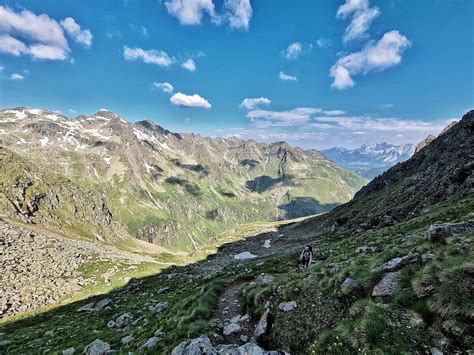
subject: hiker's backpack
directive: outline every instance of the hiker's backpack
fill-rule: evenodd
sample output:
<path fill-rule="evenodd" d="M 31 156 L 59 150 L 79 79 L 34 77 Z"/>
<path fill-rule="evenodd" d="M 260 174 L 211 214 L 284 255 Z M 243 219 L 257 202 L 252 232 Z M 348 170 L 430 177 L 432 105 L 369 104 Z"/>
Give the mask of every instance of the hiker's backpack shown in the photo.
<path fill-rule="evenodd" d="M 312 250 L 308 247 L 306 247 L 303 252 L 303 260 L 310 260 Z"/>

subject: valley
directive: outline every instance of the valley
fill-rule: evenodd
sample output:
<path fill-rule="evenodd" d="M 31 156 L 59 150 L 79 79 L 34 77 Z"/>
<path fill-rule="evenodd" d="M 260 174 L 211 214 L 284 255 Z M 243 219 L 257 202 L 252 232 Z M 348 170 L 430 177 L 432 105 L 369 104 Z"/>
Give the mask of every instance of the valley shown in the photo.
<path fill-rule="evenodd" d="M 146 274 L 81 300 L 71 300 L 61 306 L 7 318 L 1 322 L 1 346 L 9 353 L 41 351 L 74 353 L 96 349 L 111 349 L 122 352 L 186 354 L 203 348 L 210 353 L 221 353 L 253 351 L 263 355 L 283 351 L 294 353 L 320 353 L 348 351 L 369 353 L 384 352 L 461 352 L 472 348 L 473 280 L 472 264 L 474 235 L 474 174 L 473 163 L 474 111 L 469 111 L 462 120 L 417 152 L 411 159 L 392 168 L 360 190 L 351 201 L 321 215 L 280 222 L 255 222 L 232 228 L 210 239 L 202 249 L 180 260 L 170 259 L 168 265 L 160 265 L 161 272 Z M 302 246 L 311 244 L 315 250 L 315 265 L 303 270 L 296 266 Z M 167 254 L 160 251 L 151 256 L 157 262 Z M 107 269 L 93 268 L 100 275 Z"/>

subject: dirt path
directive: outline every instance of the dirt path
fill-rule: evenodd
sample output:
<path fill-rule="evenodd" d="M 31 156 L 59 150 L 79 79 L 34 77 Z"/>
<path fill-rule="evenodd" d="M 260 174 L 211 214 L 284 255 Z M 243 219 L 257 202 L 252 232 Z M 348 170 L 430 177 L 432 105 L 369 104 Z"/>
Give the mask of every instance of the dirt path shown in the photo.
<path fill-rule="evenodd" d="M 218 320 L 219 328 L 220 328 L 226 342 L 230 344 L 242 344 L 250 340 L 254 333 L 255 325 L 248 315 L 242 314 L 239 296 L 242 287 L 247 283 L 241 282 L 239 283 L 235 283 L 226 288 L 219 298 L 218 306 L 214 313 L 213 318 Z"/>

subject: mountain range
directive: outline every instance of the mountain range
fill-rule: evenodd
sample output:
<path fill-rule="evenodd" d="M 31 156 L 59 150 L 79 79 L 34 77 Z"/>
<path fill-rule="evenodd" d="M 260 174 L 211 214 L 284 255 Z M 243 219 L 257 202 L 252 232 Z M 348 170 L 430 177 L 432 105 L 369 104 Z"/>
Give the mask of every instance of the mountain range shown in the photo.
<path fill-rule="evenodd" d="M 247 221 L 260 220 L 279 220 L 321 213 L 349 200 L 367 181 L 363 178 L 343 168 L 327 159 L 317 151 L 306 151 L 283 142 L 267 144 L 233 138 L 211 138 L 189 133 L 173 133 L 150 121 L 127 122 L 123 117 L 103 109 L 90 116 L 83 115 L 70 119 L 58 113 L 45 110 L 20 107 L 0 110 L 0 146 L 23 158 L 12 158 L 10 153 L 4 153 L 5 159 L 17 159 L 24 170 L 16 171 L 19 176 L 10 176 L 10 169 L 2 171 L 1 175 L 8 200 L 15 201 L 7 210 L 26 219 L 59 224 L 70 217 L 71 228 L 80 228 L 80 234 L 93 238 L 98 235 L 96 221 L 101 219 L 120 224 L 130 236 L 180 252 L 192 252 L 204 244 L 211 237 Z M 77 203 L 69 209 L 58 200 L 58 195 L 71 191 Z M 99 219 L 86 217 L 93 213 L 98 214 L 104 212 Z M 52 180 L 59 188 L 56 192 L 49 186 Z M 34 174 L 28 170 L 30 166 L 42 172 Z M 35 175 L 34 179 L 25 176 Z"/>
<path fill-rule="evenodd" d="M 187 259 L 144 249 L 120 255 L 112 239 L 127 238 L 108 210 L 107 191 L 100 185 L 84 184 L 40 168 L 44 163 L 35 155 L 38 164 L 8 149 L 0 150 L 9 172 L 2 175 L 2 189 L 0 231 L 4 237 L 5 253 L 0 280 L 4 286 L 0 306 L 10 317 L 0 321 L 0 349 L 7 354 L 39 352 L 101 354 L 109 352 L 168 353 L 179 355 L 200 353 L 269 355 L 278 351 L 299 354 L 355 353 L 467 353 L 473 348 L 474 220 L 474 110 L 418 150 L 411 158 L 394 166 L 361 188 L 352 199 L 320 215 L 284 221 L 254 222 L 231 228 L 207 240 L 206 244 Z M 296 266 L 302 250 L 306 245 L 313 245 L 314 263 L 304 270 Z M 78 296 L 57 299 L 54 289 L 73 283 Z M 97 235 L 90 241 L 77 240 L 77 233 L 91 229 Z M 28 308 L 38 300 L 55 308 Z M 67 203 L 65 216 L 54 201 Z M 95 229 L 82 228 L 82 224 L 93 224 Z M 41 288 L 43 278 L 47 280 L 48 289 Z M 30 281 L 32 273 L 37 282 Z"/>
<path fill-rule="evenodd" d="M 367 143 L 357 148 L 352 149 L 336 147 L 320 151 L 324 156 L 342 166 L 370 180 L 387 170 L 398 163 L 409 159 L 413 154 L 415 150 L 415 146 L 411 144 L 396 145 L 383 142 L 381 143 Z"/>

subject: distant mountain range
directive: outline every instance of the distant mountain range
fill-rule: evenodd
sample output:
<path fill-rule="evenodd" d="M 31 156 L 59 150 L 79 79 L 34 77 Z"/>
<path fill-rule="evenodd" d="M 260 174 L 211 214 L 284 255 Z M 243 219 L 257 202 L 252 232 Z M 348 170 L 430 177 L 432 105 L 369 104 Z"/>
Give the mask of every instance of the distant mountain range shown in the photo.
<path fill-rule="evenodd" d="M 398 163 L 409 159 L 415 151 L 415 146 L 411 144 L 396 145 L 383 142 L 384 143 L 375 143 L 371 144 L 367 143 L 355 149 L 351 149 L 336 147 L 320 151 L 324 156 L 338 164 L 352 171 L 353 171 L 370 180 L 387 170 Z"/>
<path fill-rule="evenodd" d="M 306 151 L 282 142 L 267 144 L 233 138 L 211 138 L 193 134 L 180 134 L 171 132 L 150 121 L 128 122 L 122 117 L 106 110 L 101 110 L 90 116 L 83 115 L 70 119 L 58 113 L 45 110 L 20 107 L 0 110 L 0 146 L 9 151 L 0 156 L 2 167 L 8 162 L 9 168 L 0 172 L 0 185 L 4 190 L 5 199 L 0 204 L 0 214 L 5 213 L 28 221 L 55 226 L 66 225 L 81 235 L 90 238 L 100 235 L 112 235 L 111 229 L 120 231 L 118 239 L 125 240 L 122 231 L 111 222 L 117 222 L 133 237 L 177 251 L 191 252 L 203 245 L 211 237 L 245 222 L 259 220 L 279 220 L 321 213 L 349 200 L 366 183 L 365 179 L 328 160 L 317 151 Z M 63 181 L 58 189 L 49 181 Z"/>

